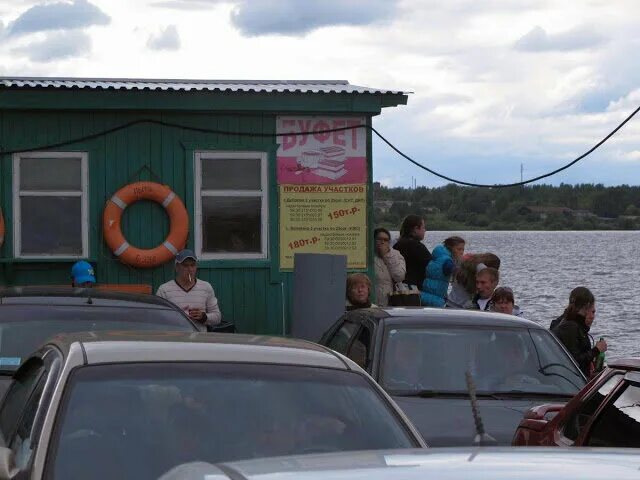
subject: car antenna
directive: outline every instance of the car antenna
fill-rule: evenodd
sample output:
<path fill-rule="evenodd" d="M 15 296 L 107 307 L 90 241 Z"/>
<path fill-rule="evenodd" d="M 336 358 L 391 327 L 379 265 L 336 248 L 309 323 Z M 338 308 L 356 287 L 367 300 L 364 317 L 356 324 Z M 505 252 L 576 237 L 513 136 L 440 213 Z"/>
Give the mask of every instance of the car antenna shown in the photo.
<path fill-rule="evenodd" d="M 469 394 L 476 431 L 476 435 L 473 441 L 473 446 L 492 446 L 497 445 L 497 441 L 490 435 L 485 432 L 483 423 L 479 411 L 477 400 L 475 387 L 472 376 L 468 369 L 465 374 L 468 392 Z"/>

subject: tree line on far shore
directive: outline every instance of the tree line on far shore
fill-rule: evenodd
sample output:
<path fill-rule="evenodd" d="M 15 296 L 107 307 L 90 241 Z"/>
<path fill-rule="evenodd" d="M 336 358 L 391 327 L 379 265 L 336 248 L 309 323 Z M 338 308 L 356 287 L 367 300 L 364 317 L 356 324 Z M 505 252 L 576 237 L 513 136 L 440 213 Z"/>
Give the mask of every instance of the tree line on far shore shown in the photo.
<path fill-rule="evenodd" d="M 640 186 L 623 186 L 608 187 L 601 184 L 558 185 L 536 185 L 496 189 L 489 189 L 460 186 L 453 184 L 435 188 L 420 187 L 414 188 L 389 188 L 374 182 L 374 224 L 396 231 L 405 215 L 412 213 L 426 217 L 429 230 L 640 230 Z"/>

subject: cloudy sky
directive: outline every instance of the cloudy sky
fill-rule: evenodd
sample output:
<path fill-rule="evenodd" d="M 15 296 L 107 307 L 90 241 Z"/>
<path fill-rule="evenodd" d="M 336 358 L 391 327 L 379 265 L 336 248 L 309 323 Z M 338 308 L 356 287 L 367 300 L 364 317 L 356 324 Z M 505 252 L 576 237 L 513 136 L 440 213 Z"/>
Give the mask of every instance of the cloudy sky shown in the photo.
<path fill-rule="evenodd" d="M 399 148 L 422 163 L 449 176 L 475 182 L 492 183 L 519 181 L 521 164 L 526 178 L 536 176 L 570 161 L 596 143 L 640 105 L 640 3 L 636 0 L 119 0 L 0 0 L 0 76 L 53 76 L 232 79 L 345 79 L 357 85 L 412 91 L 407 106 L 385 109 L 373 125 Z M 640 114 L 602 148 L 576 166 L 547 181 L 571 183 L 640 184 Z M 418 185 L 441 185 L 445 183 L 403 160 L 377 140 L 374 144 L 374 178 L 388 185 L 409 186 L 414 177 Z"/>

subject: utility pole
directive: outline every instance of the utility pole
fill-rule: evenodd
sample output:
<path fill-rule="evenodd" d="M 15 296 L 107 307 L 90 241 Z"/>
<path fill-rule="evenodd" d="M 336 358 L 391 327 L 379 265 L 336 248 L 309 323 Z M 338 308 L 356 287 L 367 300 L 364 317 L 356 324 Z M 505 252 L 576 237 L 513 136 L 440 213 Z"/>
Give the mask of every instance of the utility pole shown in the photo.
<path fill-rule="evenodd" d="M 520 168 L 520 182 L 524 181 L 523 180 L 523 163 L 521 163 Z"/>

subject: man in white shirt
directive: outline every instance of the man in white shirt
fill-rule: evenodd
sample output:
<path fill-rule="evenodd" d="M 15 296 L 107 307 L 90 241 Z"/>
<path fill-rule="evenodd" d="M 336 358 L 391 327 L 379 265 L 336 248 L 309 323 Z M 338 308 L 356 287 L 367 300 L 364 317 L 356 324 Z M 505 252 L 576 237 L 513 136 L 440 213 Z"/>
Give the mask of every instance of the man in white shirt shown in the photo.
<path fill-rule="evenodd" d="M 168 300 L 184 310 L 201 331 L 207 331 L 207 325 L 213 326 L 220 323 L 222 317 L 214 291 L 210 283 L 196 278 L 197 266 L 197 258 L 192 250 L 185 249 L 177 253 L 175 260 L 175 279 L 161 285 L 155 294 Z"/>
<path fill-rule="evenodd" d="M 499 271 L 494 268 L 488 267 L 479 271 L 476 275 L 476 290 L 477 292 L 474 298 L 474 308 L 484 311 L 489 310 L 489 303 L 494 292 L 499 282 Z"/>

